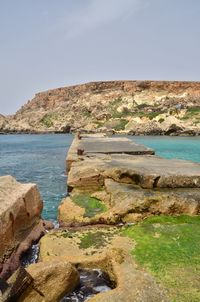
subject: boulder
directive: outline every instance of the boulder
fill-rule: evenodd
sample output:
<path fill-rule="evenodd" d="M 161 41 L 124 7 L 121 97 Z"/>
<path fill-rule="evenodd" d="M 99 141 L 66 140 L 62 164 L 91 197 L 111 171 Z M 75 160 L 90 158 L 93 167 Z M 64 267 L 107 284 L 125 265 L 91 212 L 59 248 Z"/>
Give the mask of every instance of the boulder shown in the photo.
<path fill-rule="evenodd" d="M 22 184 L 18 182 L 11 176 L 2 176 L 0 179 L 0 239 L 0 259 L 1 267 L 0 276 L 6 278 L 8 277 L 12 270 L 16 269 L 19 264 L 19 260 L 21 253 L 29 248 L 33 240 L 38 240 L 45 231 L 45 227 L 40 217 L 43 206 L 40 194 L 35 184 Z"/>
<path fill-rule="evenodd" d="M 40 263 L 30 265 L 26 270 L 30 275 L 33 279 L 33 283 L 23 293 L 18 301 L 21 302 L 59 302 L 62 297 L 66 294 L 74 290 L 77 285 L 79 281 L 79 275 L 77 271 L 74 266 L 72 266 L 69 262 L 63 261 L 53 261 L 51 262 L 38 262 Z M 9 281 L 12 282 L 12 276 Z"/>
<path fill-rule="evenodd" d="M 0 244 L 0 258 L 2 258 L 9 248 L 9 251 L 20 243 L 29 233 L 32 228 L 39 222 L 41 213 L 43 206 L 42 200 L 36 185 L 34 184 L 22 184 L 18 182 L 11 176 L 2 176 L 0 179 L 0 236 L 1 239 Z"/>

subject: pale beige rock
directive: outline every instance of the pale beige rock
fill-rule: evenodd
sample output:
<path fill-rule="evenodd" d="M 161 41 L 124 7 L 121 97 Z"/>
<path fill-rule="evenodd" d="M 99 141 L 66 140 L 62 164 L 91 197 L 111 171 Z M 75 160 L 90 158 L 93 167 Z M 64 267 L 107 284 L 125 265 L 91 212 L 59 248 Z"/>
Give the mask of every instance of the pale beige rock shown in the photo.
<path fill-rule="evenodd" d="M 182 160 L 170 159 L 166 159 L 154 156 L 137 156 L 121 154 L 100 156 L 96 154 L 89 158 L 85 157 L 83 161 L 78 161 L 73 163 L 68 176 L 68 185 L 71 187 L 81 187 L 86 188 L 90 186 L 97 187 L 101 187 L 107 177 L 119 182 L 138 185 L 144 188 L 187 188 L 200 187 L 200 164 Z"/>
<path fill-rule="evenodd" d="M 59 302 L 62 297 L 66 294 L 72 291 L 77 285 L 79 281 L 79 275 L 77 271 L 69 262 L 65 261 L 60 262 L 55 260 L 56 261 L 42 263 L 42 262 L 35 264 L 30 265 L 27 269 L 28 273 L 33 277 L 33 286 L 31 285 L 23 294 L 20 298 L 18 302 Z"/>
<path fill-rule="evenodd" d="M 82 221 L 83 216 L 85 212 L 85 209 L 80 207 L 74 203 L 73 204 L 72 200 L 68 197 L 63 200 L 62 201 L 58 208 L 58 218 L 59 222 L 71 223 L 76 222 Z"/>
<path fill-rule="evenodd" d="M 0 239 L 0 258 L 9 253 L 22 241 L 23 241 L 33 228 L 39 221 L 43 205 L 39 192 L 35 184 L 22 184 L 16 181 L 13 177 L 9 176 L 2 176 L 0 179 Z"/>

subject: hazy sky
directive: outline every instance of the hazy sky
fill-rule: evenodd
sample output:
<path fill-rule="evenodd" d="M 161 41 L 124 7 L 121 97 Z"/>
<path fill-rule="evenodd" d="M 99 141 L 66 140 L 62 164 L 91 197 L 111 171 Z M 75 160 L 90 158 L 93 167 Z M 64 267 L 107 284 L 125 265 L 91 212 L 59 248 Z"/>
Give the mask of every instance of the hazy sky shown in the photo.
<path fill-rule="evenodd" d="M 0 114 L 12 114 L 24 103 L 33 97 L 35 93 L 52 88 L 91 81 L 102 80 L 137 79 L 168 80 L 200 80 L 200 0 L 0 0 Z"/>

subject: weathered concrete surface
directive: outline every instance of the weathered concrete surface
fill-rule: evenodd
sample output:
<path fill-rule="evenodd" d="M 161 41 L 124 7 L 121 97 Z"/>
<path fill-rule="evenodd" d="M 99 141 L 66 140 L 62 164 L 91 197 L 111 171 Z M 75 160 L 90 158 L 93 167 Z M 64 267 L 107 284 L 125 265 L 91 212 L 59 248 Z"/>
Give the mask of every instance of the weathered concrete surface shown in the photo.
<path fill-rule="evenodd" d="M 200 164 L 182 160 L 172 159 L 166 159 L 154 156 L 137 156 L 121 154 L 122 155 L 105 155 L 101 157 L 96 154 L 94 154 L 88 158 L 86 156 L 83 161 L 76 161 L 72 166 L 68 176 L 68 185 L 71 187 L 98 187 L 102 186 L 106 178 L 110 178 L 118 182 L 125 183 L 140 185 L 143 188 L 187 188 L 200 187 Z"/>
<path fill-rule="evenodd" d="M 200 214 L 200 188 L 191 188 L 163 189 L 143 189 L 138 186 L 133 185 L 129 184 L 118 183 L 108 178 L 105 182 L 105 190 L 109 198 L 110 208 L 106 213 L 102 214 L 102 218 L 106 221 L 116 222 L 120 221 L 125 222 L 132 222 L 150 215 L 158 215 L 162 214 L 166 215 L 181 214 L 185 214 L 196 215 Z"/>
<path fill-rule="evenodd" d="M 145 146 L 135 143 L 131 140 L 127 138 L 123 137 L 105 137 L 105 135 L 99 135 L 81 135 L 81 139 L 75 138 L 68 152 L 67 159 L 68 171 L 70 169 L 72 162 L 76 161 L 83 157 L 77 155 L 77 150 L 84 150 L 84 156 L 89 156 L 94 153 L 99 154 L 127 154 L 138 155 L 149 154 L 154 155 L 154 150 Z"/>
<path fill-rule="evenodd" d="M 97 191 L 92 193 L 91 196 L 97 198 L 107 205 L 107 211 L 90 218 L 84 215 L 84 209 L 76 205 L 69 197 L 63 201 L 59 209 L 59 213 L 58 220 L 62 226 L 72 226 L 80 224 L 82 225 L 107 224 L 115 224 L 123 222 L 136 222 L 151 215 L 164 215 L 183 214 L 196 215 L 200 214 L 200 188 L 174 188 L 169 190 L 165 188 L 149 189 L 144 189 L 136 185 L 115 182 L 111 179 L 105 179 L 104 190 Z"/>
<path fill-rule="evenodd" d="M 70 159 L 70 170 L 68 176 L 68 186 L 71 192 L 71 196 L 76 192 L 87 191 L 94 197 L 100 200 L 108 206 L 108 210 L 89 219 L 85 217 L 81 210 L 70 198 L 62 203 L 62 205 L 59 209 L 59 220 L 63 225 L 84 224 L 94 224 L 98 223 L 109 224 L 115 224 L 121 222 L 134 222 L 149 215 L 162 214 L 183 214 L 198 215 L 200 212 L 200 164 L 189 161 L 174 159 L 166 159 L 152 155 L 145 154 L 140 155 L 127 154 L 121 150 L 126 150 L 125 145 L 131 143 L 125 138 L 115 138 L 97 137 L 93 136 L 84 136 L 81 140 L 75 137 L 72 148 L 69 152 L 68 159 Z M 76 151 L 80 148 L 85 148 L 84 154 L 78 157 Z M 79 214 L 76 218 L 72 208 L 79 210 Z M 141 150 L 146 150 L 141 146 L 137 146 Z M 117 147 L 122 143 L 121 149 Z M 107 152 L 109 148 L 112 153 Z M 96 152 L 99 148 L 100 152 Z"/>
<path fill-rule="evenodd" d="M 80 149 L 84 150 L 85 154 L 93 153 L 114 154 L 122 154 L 120 153 L 136 155 L 137 154 L 154 154 L 154 151 L 151 149 L 142 145 L 134 143 L 133 141 L 127 138 L 123 137 L 109 137 L 99 138 L 95 137 L 91 138 L 83 137 L 80 141 L 79 146 L 78 144 L 79 149 Z"/>
<path fill-rule="evenodd" d="M 88 301 L 104 302 L 107 301 L 113 302 L 117 301 L 122 302 L 128 302 L 132 301 L 137 302 L 167 302 L 168 300 L 163 290 L 149 274 L 139 269 L 133 260 L 130 254 L 130 251 L 133 247 L 132 242 L 127 238 L 120 236 L 115 228 L 110 229 L 98 228 L 94 228 L 90 229 L 83 229 L 80 231 L 75 232 L 61 231 L 53 231 L 43 237 L 40 243 L 40 260 L 50 262 L 56 259 L 64 261 L 68 261 L 82 268 L 99 268 L 108 273 L 111 279 L 116 284 L 116 288 L 105 293 L 98 294 L 94 297 L 90 298 Z"/>

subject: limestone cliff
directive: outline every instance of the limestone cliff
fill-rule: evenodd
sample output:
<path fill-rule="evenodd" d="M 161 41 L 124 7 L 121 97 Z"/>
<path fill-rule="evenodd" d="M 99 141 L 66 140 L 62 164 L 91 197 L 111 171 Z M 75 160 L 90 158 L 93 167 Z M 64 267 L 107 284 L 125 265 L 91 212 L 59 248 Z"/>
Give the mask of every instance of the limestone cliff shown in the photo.
<path fill-rule="evenodd" d="M 36 94 L 34 98 L 26 103 L 16 114 L 7 118 L 0 116 L 0 132 L 68 132 L 71 130 L 80 130 L 100 132 L 107 130 L 111 130 L 115 132 L 124 131 L 131 134 L 159 134 L 182 135 L 187 134 L 191 135 L 200 133 L 200 82 L 181 82 L 159 81 L 110 81 L 106 82 L 95 82 L 68 87 L 59 88 Z"/>

